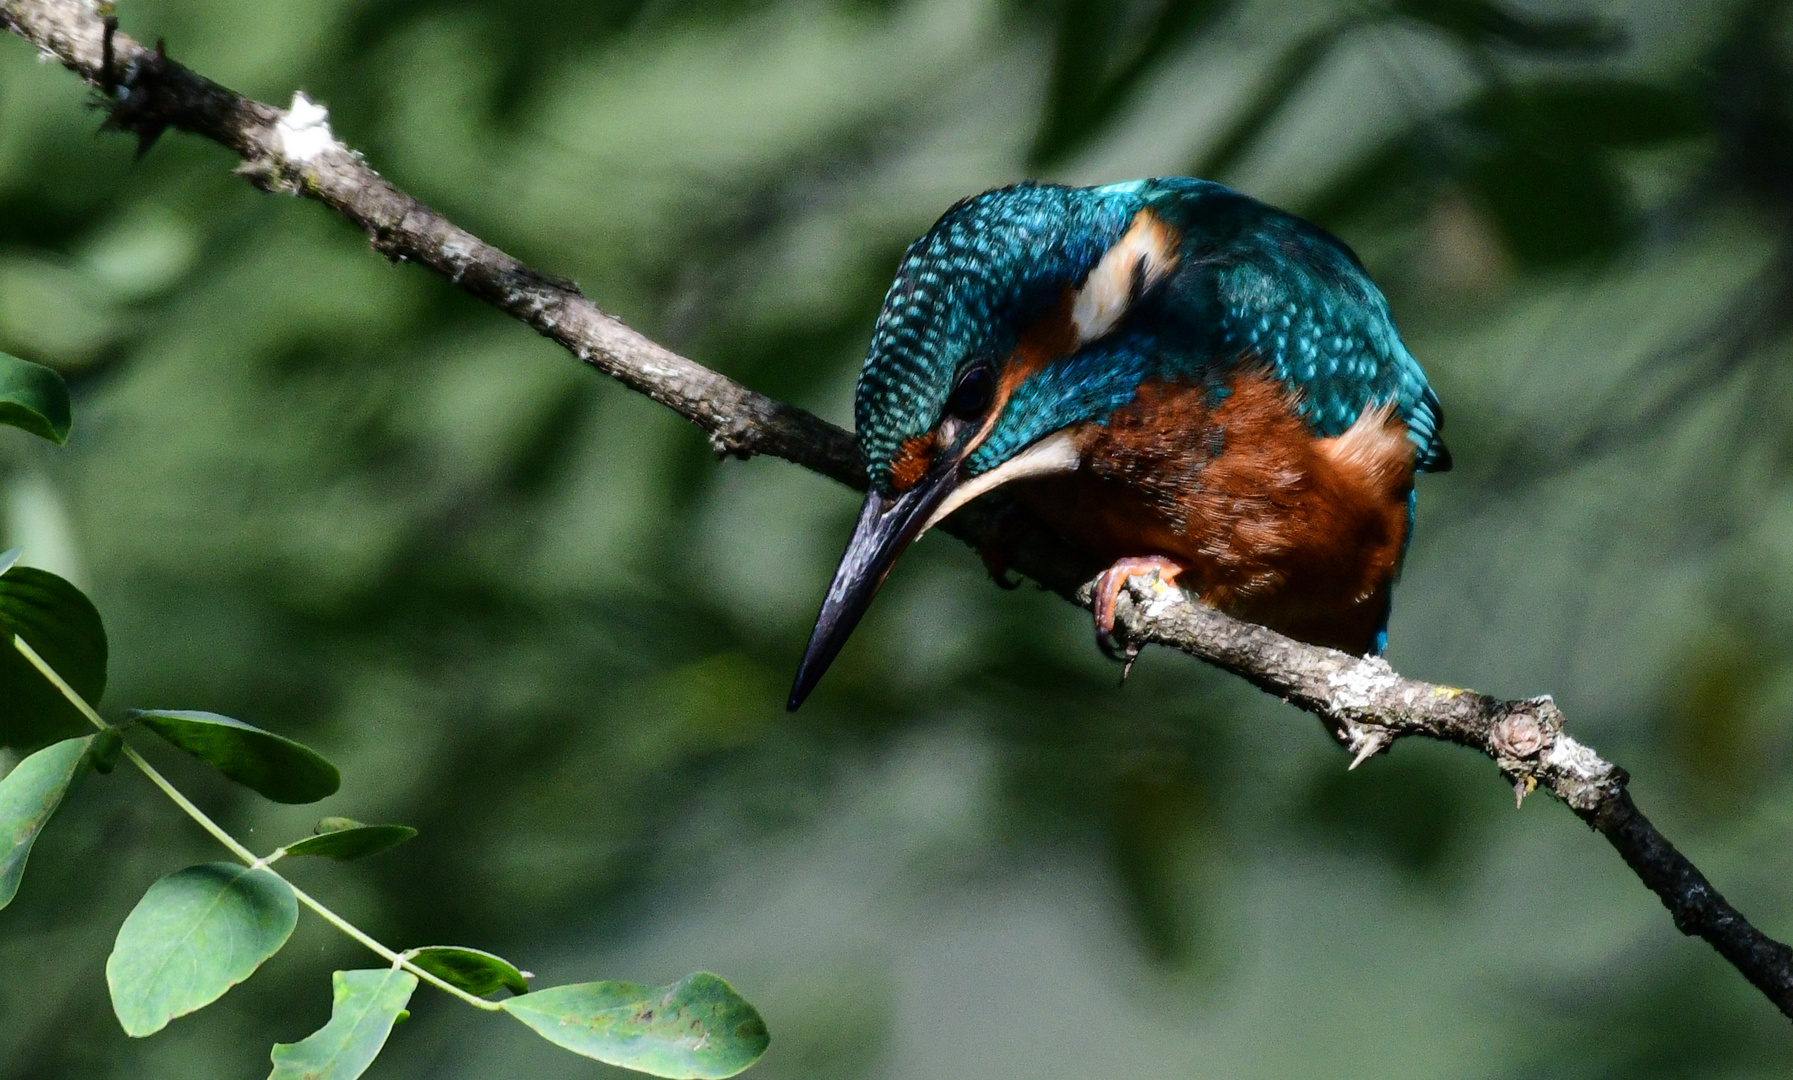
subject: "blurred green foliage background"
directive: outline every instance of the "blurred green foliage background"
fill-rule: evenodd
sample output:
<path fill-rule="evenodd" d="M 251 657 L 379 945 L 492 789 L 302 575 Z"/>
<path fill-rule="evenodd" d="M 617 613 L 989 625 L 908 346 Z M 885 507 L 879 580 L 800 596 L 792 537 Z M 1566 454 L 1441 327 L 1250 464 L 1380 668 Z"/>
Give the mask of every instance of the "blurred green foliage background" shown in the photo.
<path fill-rule="evenodd" d="M 343 766 L 343 791 L 317 808 L 270 807 L 165 751 L 156 757 L 208 809 L 264 850 L 307 831 L 320 812 L 418 826 L 419 839 L 369 864 L 292 867 L 295 878 L 390 943 L 484 946 L 556 981 L 722 972 L 765 1012 L 774 1042 L 753 1077 L 1784 1077 L 1793 1028 L 1703 945 L 1687 941 L 1600 839 L 1541 797 L 1518 811 L 1490 763 L 1449 748 L 1408 743 L 1354 772 L 1312 721 L 1178 655 L 1147 654 L 1125 689 L 1092 645 L 1086 615 L 1037 592 L 992 589 L 973 554 L 941 536 L 910 554 L 810 706 L 787 717 L 782 695 L 857 499 L 780 461 L 714 462 L 700 434 L 421 270 L 387 265 L 319 206 L 252 191 L 223 150 L 172 134 L 137 163 L 130 138 L 100 135 L 75 78 L 0 39 L 0 349 L 60 369 L 76 389 L 76 435 L 61 450 L 0 430 L 4 541 L 88 589 L 107 619 L 114 655 L 107 706 L 210 708 L 306 740 Z M 850 0 L 124 0 L 123 28 L 237 90 L 283 105 L 298 88 L 330 106 L 336 131 L 395 182 L 685 354 L 843 423 L 876 307 L 900 250 L 955 198 L 1028 175 L 1077 183 L 1194 172 L 1316 217 L 1363 253 L 1445 402 L 1457 471 L 1426 479 L 1389 656 L 1407 674 L 1505 695 L 1556 694 L 1580 735 L 1631 770 L 1639 802 L 1764 930 L 1793 935 L 1793 352 L 1793 3 L 1741 2 Z M 0 1078 L 262 1076 L 269 1043 L 305 1035 L 329 1015 L 328 971 L 369 959 L 308 917 L 291 947 L 217 1006 L 136 1043 L 111 1018 L 101 969 L 117 924 L 156 876 L 219 853 L 172 808 L 124 772 L 86 787 L 49 829 L 0 934 Z M 424 991 L 372 1077 L 588 1076 L 608 1071 Z"/>

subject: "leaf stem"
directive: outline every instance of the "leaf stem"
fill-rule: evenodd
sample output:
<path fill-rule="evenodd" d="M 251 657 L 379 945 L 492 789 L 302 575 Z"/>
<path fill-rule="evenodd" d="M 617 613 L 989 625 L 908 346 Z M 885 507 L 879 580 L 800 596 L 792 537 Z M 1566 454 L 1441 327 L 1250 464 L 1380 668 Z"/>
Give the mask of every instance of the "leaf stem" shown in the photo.
<path fill-rule="evenodd" d="M 241 860 L 252 866 L 259 865 L 260 861 L 252 851 L 238 841 L 195 805 L 131 747 L 125 746 L 122 751 L 125 758 L 138 768 L 154 784 L 190 817 Z"/>
<path fill-rule="evenodd" d="M 304 891 L 289 881 L 296 898 L 342 932 L 397 967 L 401 967 L 423 980 L 477 1008 L 488 1011 L 504 1011 L 501 1004 L 478 997 L 451 984 L 432 973 L 416 965 L 402 954 L 385 946 L 350 923 Z"/>
<path fill-rule="evenodd" d="M 110 727 L 84 699 L 72 689 L 22 637 L 16 633 L 12 636 L 14 646 L 70 703 L 102 732 Z"/>
<path fill-rule="evenodd" d="M 414 964 L 403 955 L 385 946 L 274 871 L 268 870 L 286 883 L 298 900 L 343 933 L 396 966 L 401 967 L 441 990 L 477 1008 L 488 1011 L 503 1011 L 502 1005 L 473 995 Z M 131 747 L 124 746 L 121 753 L 176 805 L 239 859 L 253 867 L 267 869 L 270 862 L 284 853 L 282 848 L 268 859 L 262 859 L 231 835 L 169 782 L 165 777 Z M 13 634 L 13 646 L 29 662 L 78 710 L 101 731 L 113 730 L 81 696 L 18 634 Z"/>

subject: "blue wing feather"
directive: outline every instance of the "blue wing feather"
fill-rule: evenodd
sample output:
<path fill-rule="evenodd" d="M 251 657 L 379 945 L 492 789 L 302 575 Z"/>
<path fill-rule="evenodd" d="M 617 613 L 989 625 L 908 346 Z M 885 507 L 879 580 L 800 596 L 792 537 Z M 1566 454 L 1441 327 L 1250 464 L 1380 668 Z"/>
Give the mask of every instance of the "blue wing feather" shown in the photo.
<path fill-rule="evenodd" d="M 1306 421 L 1319 435 L 1334 436 L 1348 429 L 1368 406 L 1392 403 L 1408 427 L 1422 471 L 1441 471 L 1449 466 L 1449 455 L 1439 435 L 1443 411 L 1419 364 L 1401 341 L 1385 300 L 1350 249 L 1331 234 L 1300 219 L 1215 184 L 1163 181 L 1148 201 L 1183 231 L 1183 259 L 1193 272 L 1167 300 L 1185 323 L 1213 328 L 1206 364 L 1227 356 L 1263 363 L 1294 391 Z"/>

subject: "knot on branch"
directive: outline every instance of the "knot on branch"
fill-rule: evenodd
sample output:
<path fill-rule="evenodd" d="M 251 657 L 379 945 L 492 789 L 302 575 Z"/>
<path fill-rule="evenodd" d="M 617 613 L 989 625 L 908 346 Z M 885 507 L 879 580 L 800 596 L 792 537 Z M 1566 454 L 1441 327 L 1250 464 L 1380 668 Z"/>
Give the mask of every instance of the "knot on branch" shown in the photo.
<path fill-rule="evenodd" d="M 121 65 L 115 49 L 118 19 L 108 14 L 103 20 L 102 62 L 98 80 L 101 96 L 94 104 L 108 113 L 103 128 L 131 133 L 137 136 L 137 156 L 141 158 L 169 126 L 182 107 L 181 98 L 165 76 L 175 68 L 167 58 L 165 42 L 159 38 L 154 51 L 136 49 L 134 54 Z"/>
<path fill-rule="evenodd" d="M 1520 800 L 1533 786 L 1544 786 L 1585 817 L 1622 795 L 1628 777 L 1623 771 L 1565 733 L 1562 713 L 1550 696 L 1504 703 L 1487 730 L 1487 752 L 1494 758 L 1502 773 L 1515 782 Z"/>
<path fill-rule="evenodd" d="M 1525 760 L 1535 758 L 1555 736 L 1538 708 L 1539 700 L 1510 703 L 1508 710 L 1490 725 L 1489 743 L 1502 767 L 1514 771 L 1528 767 L 1522 764 Z M 1546 698 L 1541 702 L 1548 704 L 1550 699 Z"/>
<path fill-rule="evenodd" d="M 1522 807 L 1524 798 L 1539 786 L 1538 757 L 1560 732 L 1560 718 L 1551 699 L 1545 697 L 1503 704 L 1503 712 L 1488 727 L 1487 749 L 1501 771 L 1514 785 L 1516 808 Z"/>
<path fill-rule="evenodd" d="M 751 420 L 738 415 L 716 415 L 714 424 L 707 429 L 707 436 L 710 446 L 719 459 L 731 457 L 743 460 L 750 459 L 757 454 L 757 427 Z"/>

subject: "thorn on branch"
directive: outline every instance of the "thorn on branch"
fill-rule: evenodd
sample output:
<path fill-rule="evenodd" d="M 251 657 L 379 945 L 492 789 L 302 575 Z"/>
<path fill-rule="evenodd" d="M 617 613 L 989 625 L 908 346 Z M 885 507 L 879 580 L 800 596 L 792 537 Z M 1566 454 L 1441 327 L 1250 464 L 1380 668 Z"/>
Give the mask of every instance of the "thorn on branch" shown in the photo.
<path fill-rule="evenodd" d="M 1341 734 L 1341 740 L 1347 742 L 1347 749 L 1355 749 L 1355 755 L 1347 770 L 1353 771 L 1371 757 L 1386 751 L 1393 745 L 1394 738 L 1384 729 L 1351 724 Z"/>
<path fill-rule="evenodd" d="M 1124 686 L 1141 651 L 1138 645 L 1130 641 L 1123 644 L 1122 657 L 1122 670 L 1120 678 L 1120 685 Z"/>

